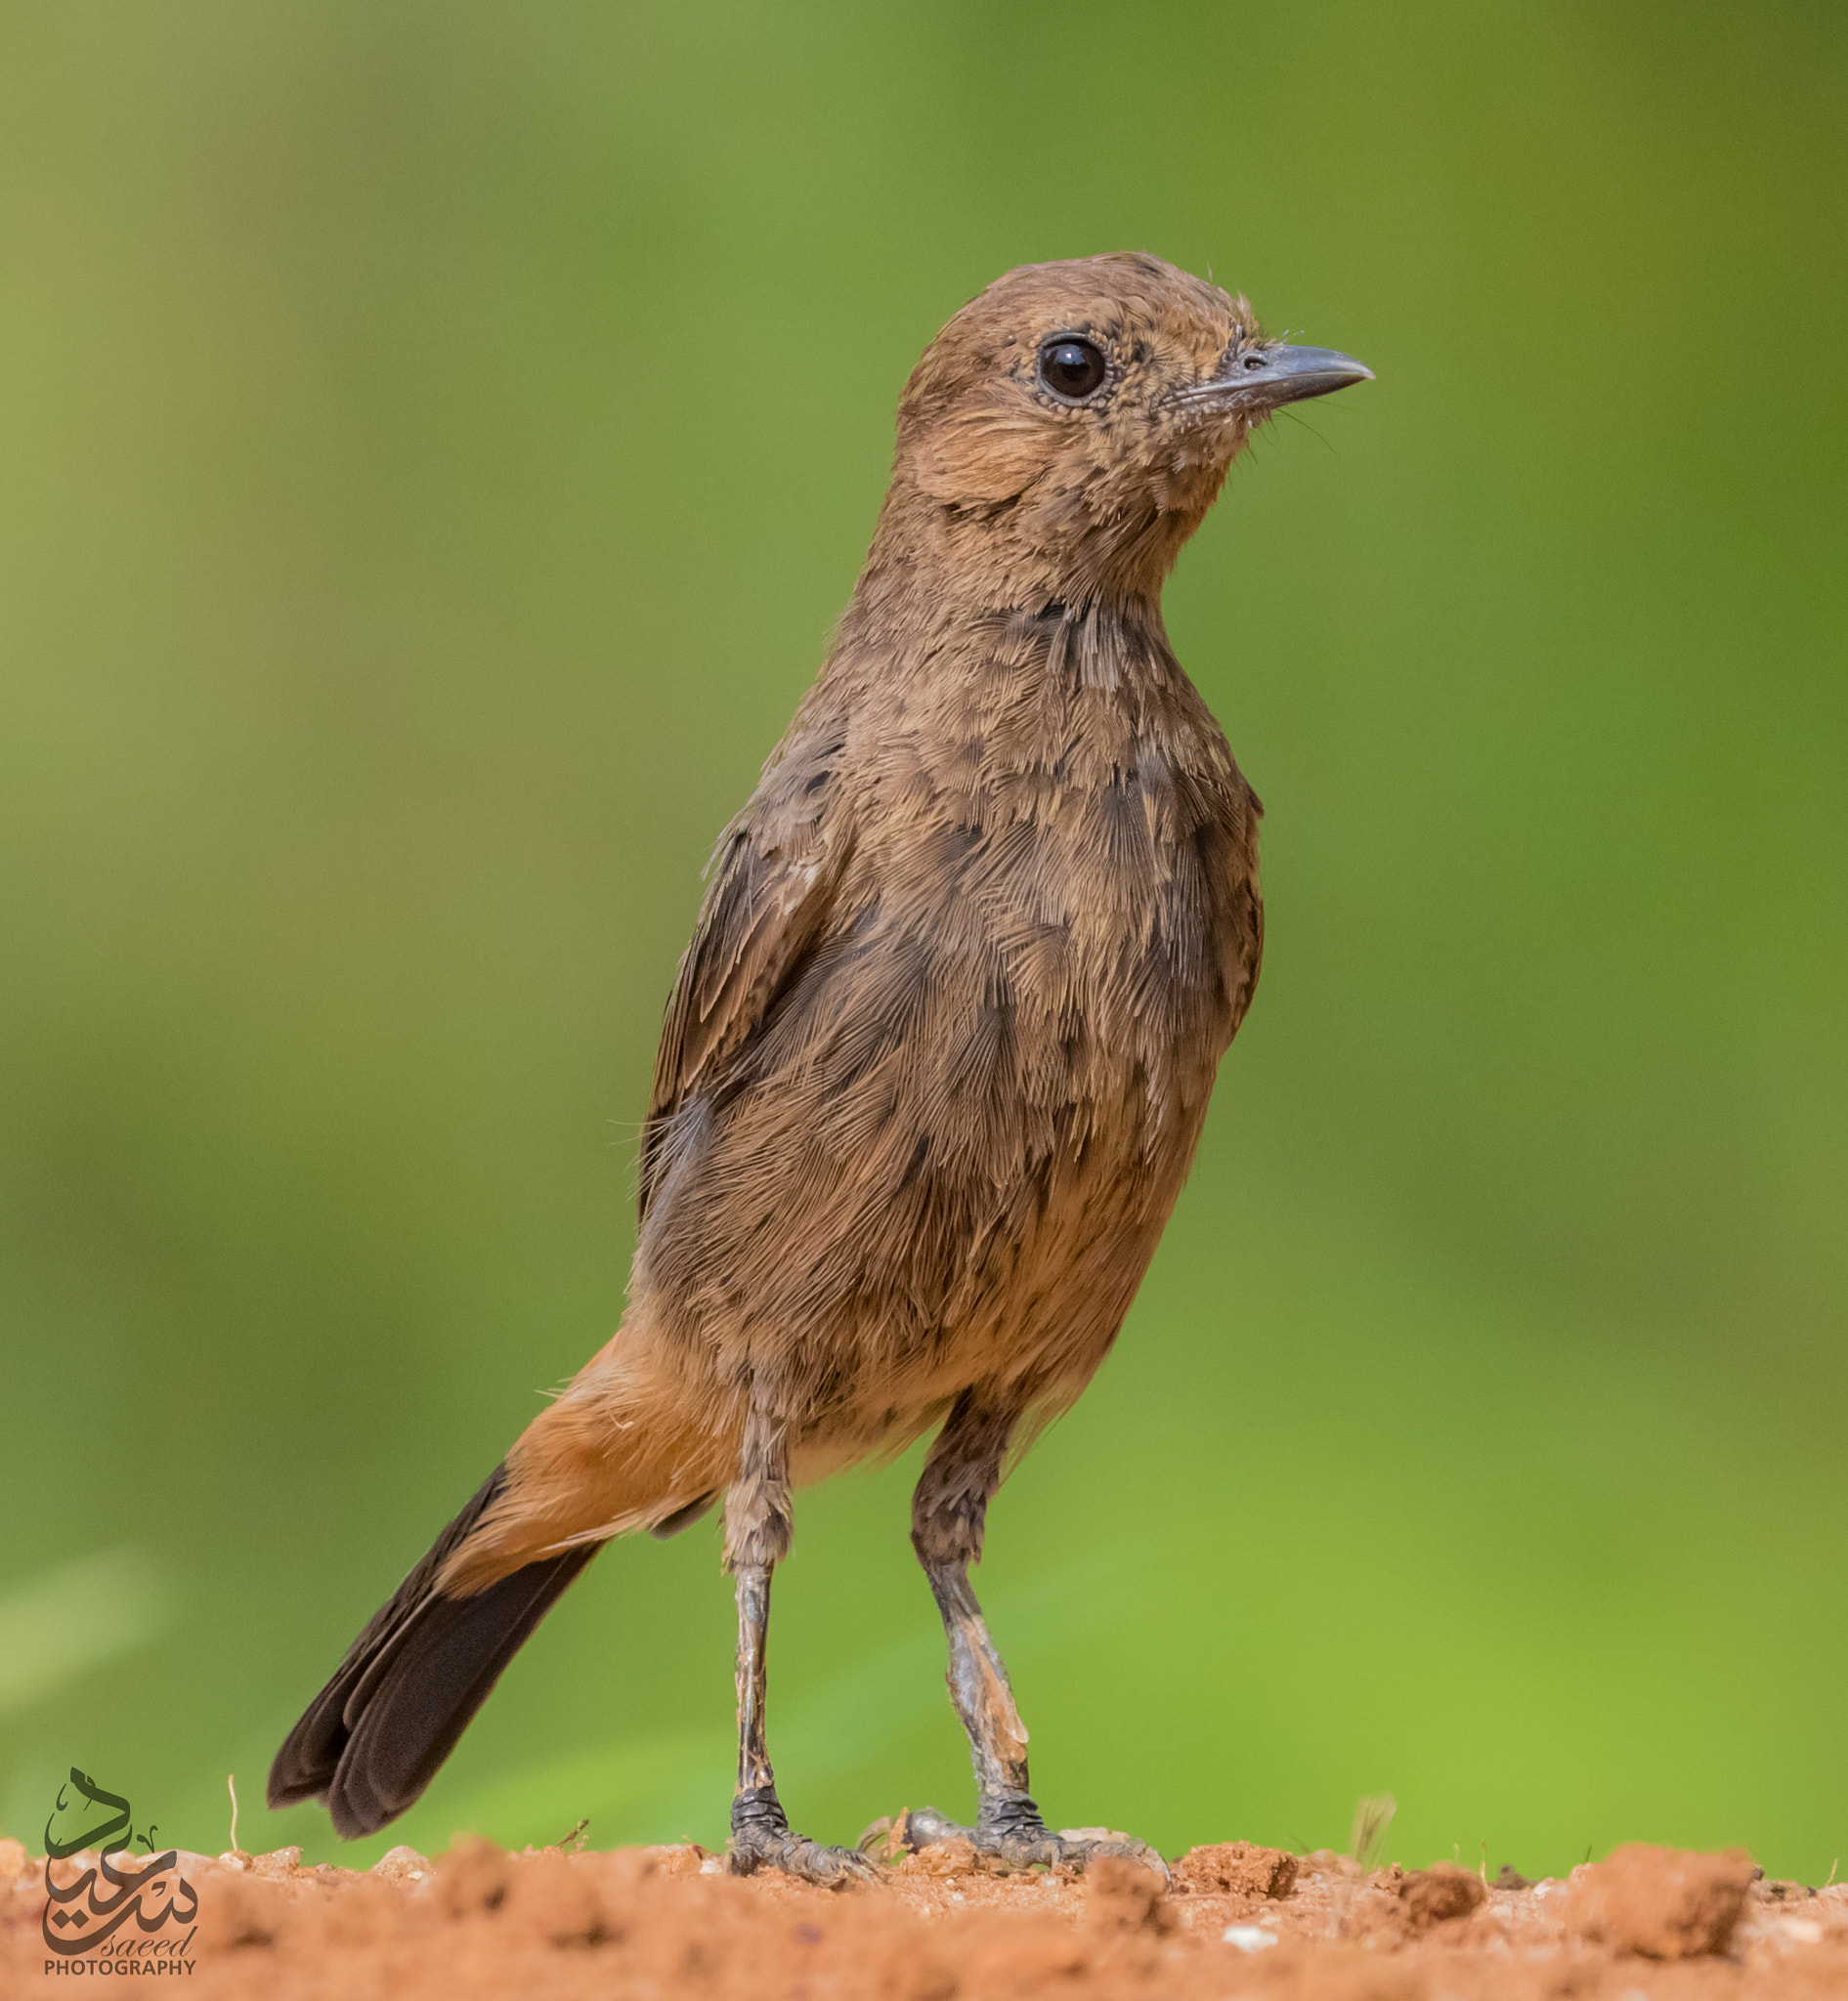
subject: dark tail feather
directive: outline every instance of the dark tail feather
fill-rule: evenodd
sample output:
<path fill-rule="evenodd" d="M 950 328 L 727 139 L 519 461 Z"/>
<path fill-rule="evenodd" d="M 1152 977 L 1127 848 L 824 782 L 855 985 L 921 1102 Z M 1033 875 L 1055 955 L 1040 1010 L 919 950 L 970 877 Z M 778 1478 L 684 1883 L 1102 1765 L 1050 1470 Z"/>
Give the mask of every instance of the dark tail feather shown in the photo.
<path fill-rule="evenodd" d="M 335 1829 L 348 1839 L 371 1834 L 404 1811 L 420 1796 L 520 1645 L 601 1545 L 585 1545 L 528 1565 L 470 1597 L 445 1598 L 434 1588 L 439 1570 L 500 1490 L 505 1467 L 495 1471 L 355 1641 L 334 1675 L 291 1731 L 271 1767 L 267 1797 L 272 1809 L 324 1796 Z"/>

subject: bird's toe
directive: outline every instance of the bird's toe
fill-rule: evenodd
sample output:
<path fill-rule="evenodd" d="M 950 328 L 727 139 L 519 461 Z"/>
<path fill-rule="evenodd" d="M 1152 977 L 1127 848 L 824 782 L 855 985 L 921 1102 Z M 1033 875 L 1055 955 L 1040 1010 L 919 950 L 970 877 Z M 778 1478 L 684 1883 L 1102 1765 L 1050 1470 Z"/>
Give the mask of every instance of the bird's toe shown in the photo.
<path fill-rule="evenodd" d="M 1115 1831 L 1084 1830 L 1064 1830 L 1052 1838 L 1059 1851 L 1059 1865 L 1081 1872 L 1093 1861 L 1108 1856 L 1121 1858 L 1157 1873 L 1166 1885 L 1171 1879 L 1166 1861 L 1152 1846 L 1136 1838 Z"/>
<path fill-rule="evenodd" d="M 1069 1829 L 1054 1833 L 1035 1814 L 1028 1816 L 1011 1803 L 1006 1812 L 979 1815 L 975 1826 L 965 1825 L 929 1807 L 906 1812 L 896 1830 L 900 1845 L 912 1853 L 949 1840 L 968 1844 L 977 1865 L 1002 1873 L 1041 1867 L 1082 1873 L 1092 1861 L 1104 1856 L 1118 1856 L 1159 1873 L 1165 1883 L 1168 1879 L 1167 1865 L 1151 1846 L 1116 1831 L 1097 1828 Z"/>
<path fill-rule="evenodd" d="M 839 1890 L 878 1881 L 878 1868 L 860 1851 L 821 1844 L 785 1827 L 780 1829 L 736 1831 L 728 1851 L 730 1874 L 744 1876 L 770 1870 L 817 1887 Z"/>

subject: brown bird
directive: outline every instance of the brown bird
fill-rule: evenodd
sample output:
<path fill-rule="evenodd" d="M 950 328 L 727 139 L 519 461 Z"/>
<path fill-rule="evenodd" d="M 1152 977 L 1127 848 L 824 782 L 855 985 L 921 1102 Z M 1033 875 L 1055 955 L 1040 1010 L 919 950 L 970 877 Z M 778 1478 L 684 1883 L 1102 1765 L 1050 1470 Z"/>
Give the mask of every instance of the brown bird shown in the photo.
<path fill-rule="evenodd" d="M 914 1845 L 956 1832 L 1004 1864 L 1082 1863 L 1104 1845 L 1051 1833 L 1030 1794 L 1025 1731 L 967 1577 L 1004 1469 L 1079 1394 L 1113 1342 L 1190 1165 L 1219 1061 L 1250 1003 L 1262 954 L 1257 799 L 1164 635 L 1159 592 L 1253 429 L 1279 405 L 1370 377 L 1346 355 L 1266 340 L 1245 302 L 1150 256 L 1114 255 L 1016 269 L 955 315 L 922 358 L 899 405 L 894 472 L 867 561 L 824 668 L 716 852 L 710 884 L 667 1009 L 640 1155 L 640 1233 L 622 1328 L 543 1412 L 361 1636 L 279 1752 L 267 1789 L 272 1807 L 323 1797 L 342 1836 L 370 1834 L 416 1801 L 522 1641 L 605 1541 L 637 1527 L 671 1535 L 724 1497 L 724 1564 L 736 1580 L 740 1745 L 730 1866 L 840 1883 L 868 1872 L 864 1858 L 790 1829 L 765 1746 L 765 1647 L 772 1570 L 792 1545 L 792 1488 L 937 1429 L 914 1499 L 912 1539 L 947 1629 L 950 1690 L 968 1736 L 979 1795 L 972 1828 L 928 1811 L 907 1816 Z"/>

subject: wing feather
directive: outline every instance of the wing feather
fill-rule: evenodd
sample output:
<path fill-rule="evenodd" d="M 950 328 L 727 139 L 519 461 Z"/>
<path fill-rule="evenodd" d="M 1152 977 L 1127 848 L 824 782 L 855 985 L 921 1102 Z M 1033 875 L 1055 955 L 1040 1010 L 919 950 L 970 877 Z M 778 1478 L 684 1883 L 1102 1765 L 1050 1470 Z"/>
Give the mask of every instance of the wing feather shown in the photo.
<path fill-rule="evenodd" d="M 660 1176 L 666 1125 L 695 1093 L 716 1082 L 759 1028 L 824 931 L 851 841 L 841 825 L 832 765 L 840 748 L 838 739 L 792 746 L 774 763 L 750 804 L 722 835 L 694 935 L 682 959 L 664 1024 L 650 1104 L 641 1138 L 640 1210 L 645 1218 Z"/>

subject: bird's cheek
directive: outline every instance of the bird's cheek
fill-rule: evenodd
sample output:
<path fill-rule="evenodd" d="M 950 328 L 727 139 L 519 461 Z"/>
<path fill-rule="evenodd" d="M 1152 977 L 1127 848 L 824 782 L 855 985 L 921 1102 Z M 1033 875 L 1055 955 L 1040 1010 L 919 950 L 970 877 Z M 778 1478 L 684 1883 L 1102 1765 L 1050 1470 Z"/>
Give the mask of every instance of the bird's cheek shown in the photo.
<path fill-rule="evenodd" d="M 1010 412 L 1000 414 L 978 407 L 946 418 L 919 445 L 912 465 L 920 488 L 933 499 L 948 505 L 994 503 L 1013 498 L 1044 470 L 1048 442 L 1034 416 Z"/>

